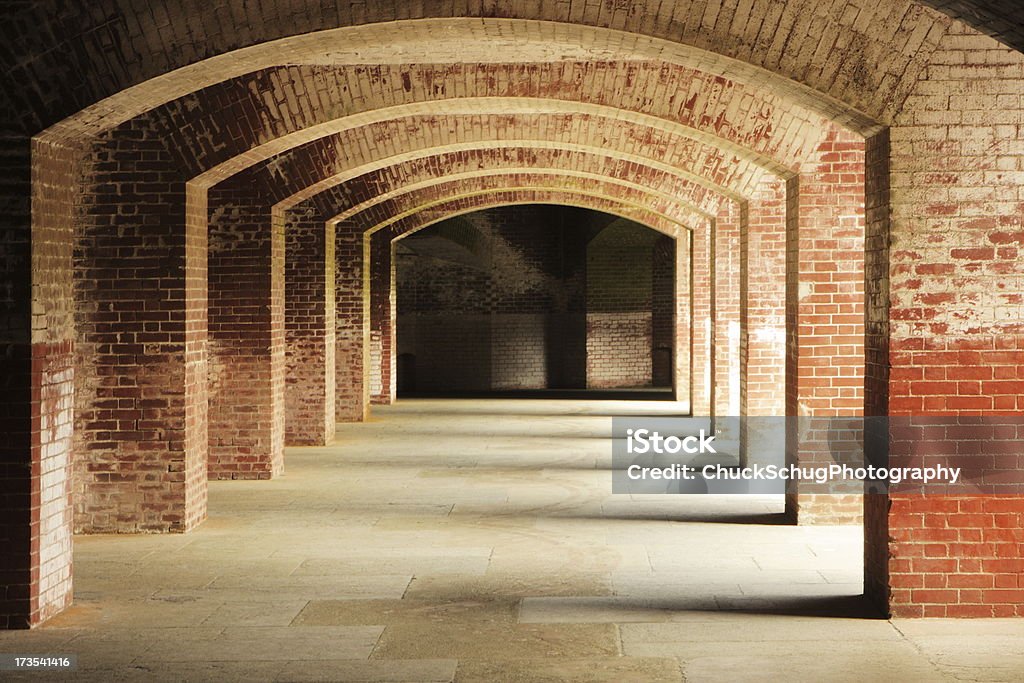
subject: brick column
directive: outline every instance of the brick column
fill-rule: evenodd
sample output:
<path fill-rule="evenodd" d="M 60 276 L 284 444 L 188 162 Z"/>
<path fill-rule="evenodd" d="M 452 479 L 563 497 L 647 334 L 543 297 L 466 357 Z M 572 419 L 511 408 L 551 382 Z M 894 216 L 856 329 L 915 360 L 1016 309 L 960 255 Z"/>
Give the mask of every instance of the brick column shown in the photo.
<path fill-rule="evenodd" d="M 675 313 L 676 241 L 668 236 L 660 236 L 655 243 L 652 252 L 652 300 L 651 304 L 652 354 L 652 384 L 661 387 L 674 385 L 674 374 L 673 370 L 678 352 L 675 341 L 676 317 Z"/>
<path fill-rule="evenodd" d="M 285 440 L 287 445 L 324 445 L 335 437 L 335 349 L 336 345 L 335 294 L 335 245 L 334 224 L 323 220 L 316 212 L 289 213 L 285 216 L 274 215 L 274 220 L 284 220 L 285 262 Z"/>
<path fill-rule="evenodd" d="M 993 481 L 1019 482 L 1024 394 L 1024 326 L 1020 283 L 1024 280 L 1024 216 L 1020 174 L 1024 166 L 1024 130 L 1020 127 L 1024 56 L 972 30 L 955 26 L 941 41 L 927 73 L 888 133 L 870 141 L 868 170 L 871 243 L 873 282 L 869 320 L 868 410 L 880 415 L 885 408 L 894 424 L 888 435 L 889 463 L 900 466 L 912 461 L 921 443 L 899 434 L 910 417 L 933 425 L 954 424 L 937 446 L 955 448 L 969 485 L 944 495 L 895 492 L 874 502 L 871 521 L 884 543 L 865 558 L 880 580 L 868 582 L 874 598 L 899 617 L 1024 617 L 1024 545 L 1021 534 L 1024 500 L 1019 485 L 1007 487 L 1005 495 L 971 492 Z M 1003 415 L 1011 425 L 997 432 L 955 426 L 954 420 L 994 419 Z"/>
<path fill-rule="evenodd" d="M 692 232 L 691 266 L 692 306 L 691 333 L 692 337 L 691 356 L 691 411 L 694 416 L 709 416 L 712 412 L 712 366 L 711 362 L 712 342 L 712 315 L 711 232 L 714 228 L 712 220 L 704 226 L 700 226 Z"/>
<path fill-rule="evenodd" d="M 693 242 L 693 233 L 689 230 L 681 230 L 674 243 L 675 255 L 674 298 L 674 367 L 673 384 L 676 402 L 685 403 L 688 412 L 692 411 L 692 387 L 693 321 L 692 317 L 693 303 L 693 293 L 691 265 Z"/>
<path fill-rule="evenodd" d="M 379 231 L 371 236 L 371 268 L 370 272 L 371 292 L 370 314 L 371 402 L 375 404 L 391 404 L 395 399 L 396 393 L 394 319 L 395 321 L 394 262 L 392 258 L 392 243 L 387 239 L 388 231 Z"/>
<path fill-rule="evenodd" d="M 782 180 L 763 181 L 748 205 L 740 250 L 740 345 L 741 416 L 783 416 L 785 412 L 785 333 L 786 219 L 785 184 Z"/>
<path fill-rule="evenodd" d="M 740 254 L 741 208 L 735 201 L 726 201 L 717 215 L 711 237 L 711 317 L 713 322 L 711 347 L 712 405 L 712 414 L 716 416 L 738 416 L 740 412 L 740 277 L 739 270 Z"/>
<path fill-rule="evenodd" d="M 7 236 L 0 253 L 0 288 L 8 294 L 0 309 L 0 422 L 4 436 L 0 443 L 0 574 L 0 629 L 34 627 L 68 606 L 72 598 L 71 432 L 73 419 L 73 376 L 74 354 L 71 264 L 74 197 L 70 190 L 77 167 L 77 157 L 68 151 L 36 143 L 20 140 L 8 138 L 2 142 L 3 168 L 0 177 L 0 234 Z"/>
<path fill-rule="evenodd" d="M 224 186 L 209 192 L 209 334 L 210 352 L 209 405 L 210 443 L 209 476 L 218 479 L 268 479 L 283 472 L 284 422 L 284 225 L 272 225 L 270 207 L 250 188 Z"/>
<path fill-rule="evenodd" d="M 77 529 L 86 532 L 183 532 L 197 525 L 206 515 L 207 409 L 206 286 L 207 256 L 205 195 L 188 193 L 171 157 L 144 125 L 127 124 L 110 132 L 91 149 L 93 168 L 77 234 L 74 263 L 77 348 L 75 383 L 75 504 Z"/>
<path fill-rule="evenodd" d="M 369 294 L 364 286 L 364 251 L 363 226 L 346 221 L 335 224 L 335 262 L 336 331 L 335 348 L 336 388 L 335 415 L 338 422 L 355 422 L 365 420 L 368 401 L 368 388 L 364 381 L 364 367 L 366 360 L 364 345 L 364 308 L 368 306 Z"/>
<path fill-rule="evenodd" d="M 859 140 L 833 133 L 819 145 L 815 156 L 787 186 L 786 294 L 786 328 L 788 332 L 786 364 L 786 415 L 808 417 L 859 416 L 863 415 L 864 317 L 864 143 Z M 796 492 L 787 496 L 787 513 L 799 523 L 854 523 L 861 519 L 863 499 L 859 493 L 827 495 Z M 810 465 L 832 463 L 827 433 L 808 429 L 806 420 L 797 428 L 787 432 L 787 461 Z"/>

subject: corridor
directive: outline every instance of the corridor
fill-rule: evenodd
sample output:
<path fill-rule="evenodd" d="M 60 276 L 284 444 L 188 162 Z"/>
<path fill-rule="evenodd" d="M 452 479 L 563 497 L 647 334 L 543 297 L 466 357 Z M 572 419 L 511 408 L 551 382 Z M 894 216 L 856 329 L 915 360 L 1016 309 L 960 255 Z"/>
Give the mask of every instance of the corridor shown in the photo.
<path fill-rule="evenodd" d="M 78 655 L 78 680 L 584 681 L 779 680 L 798 670 L 803 680 L 886 681 L 1016 680 L 1024 666 L 1024 624 L 1019 620 L 880 620 L 862 604 L 862 528 L 783 525 L 781 500 L 769 497 L 642 496 L 611 495 L 611 415 L 669 415 L 679 404 L 664 402 L 518 400 L 405 400 L 376 408 L 367 422 L 342 425 L 328 447 L 289 448 L 285 475 L 269 481 L 210 481 L 210 519 L 191 534 L 75 537 L 75 603 L 70 609 L 34 631 L 0 631 L 0 651 Z M 47 674 L 29 673 L 10 680 L 45 680 Z"/>

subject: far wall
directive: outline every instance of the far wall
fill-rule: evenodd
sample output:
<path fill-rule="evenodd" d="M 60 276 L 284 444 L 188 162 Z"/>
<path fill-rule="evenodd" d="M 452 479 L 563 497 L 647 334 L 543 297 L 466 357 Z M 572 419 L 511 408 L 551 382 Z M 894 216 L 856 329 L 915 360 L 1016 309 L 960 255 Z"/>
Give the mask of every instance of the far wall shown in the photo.
<path fill-rule="evenodd" d="M 599 212 L 560 206 L 526 205 L 489 209 L 445 221 L 396 242 L 397 340 L 399 391 L 405 393 L 545 389 L 671 387 L 674 240 L 641 225 Z"/>

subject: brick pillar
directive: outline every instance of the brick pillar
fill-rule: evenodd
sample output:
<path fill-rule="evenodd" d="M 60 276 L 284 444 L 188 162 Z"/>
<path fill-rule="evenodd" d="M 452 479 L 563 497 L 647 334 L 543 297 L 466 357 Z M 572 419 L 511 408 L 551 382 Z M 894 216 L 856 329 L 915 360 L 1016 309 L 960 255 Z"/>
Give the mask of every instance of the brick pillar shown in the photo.
<path fill-rule="evenodd" d="M 674 243 L 675 259 L 674 296 L 674 369 L 673 384 L 676 402 L 684 403 L 688 412 L 692 411 L 692 367 L 691 362 L 693 350 L 692 321 L 693 293 L 691 263 L 693 244 L 693 233 L 689 230 L 681 230 Z"/>
<path fill-rule="evenodd" d="M 394 333 L 395 308 L 394 275 L 394 262 L 392 258 L 392 243 L 387 239 L 388 231 L 379 231 L 371 236 L 371 269 L 370 273 L 371 291 L 370 316 L 371 398 L 372 404 L 391 404 L 396 398 L 396 377 L 395 373 L 396 351 Z"/>
<path fill-rule="evenodd" d="M 890 352 L 889 338 L 890 334 L 890 240 L 891 234 L 890 157 L 891 153 L 889 131 L 885 130 L 865 142 L 865 415 L 871 417 L 887 416 L 889 412 Z M 864 594 L 886 615 L 890 612 L 889 496 L 876 494 L 866 496 L 864 503 Z M 878 453 L 873 453 L 873 439 L 869 439 L 869 452 L 875 460 L 885 461 L 888 453 L 888 435 L 884 434 Z"/>
<path fill-rule="evenodd" d="M 0 289 L 8 294 L 0 305 L 0 422 L 4 436 L 0 443 L 0 575 L 0 629 L 34 627 L 68 606 L 72 598 L 71 432 L 73 419 L 73 376 L 74 354 L 71 274 L 73 198 L 71 191 L 77 160 L 69 151 L 34 142 L 30 151 L 30 141 L 9 138 L 2 142 L 4 172 L 0 173 L 0 234 L 6 235 L 0 254 Z"/>
<path fill-rule="evenodd" d="M 735 201 L 725 201 L 716 218 L 711 238 L 711 286 L 712 352 L 710 357 L 712 382 L 712 414 L 716 416 L 738 416 L 740 412 L 740 277 L 739 270 L 740 254 L 741 208 Z"/>
<path fill-rule="evenodd" d="M 273 225 L 269 207 L 249 188 L 217 187 L 209 192 L 209 339 L 210 347 L 209 410 L 210 438 L 209 477 L 219 479 L 268 479 L 283 472 L 284 424 L 284 224 Z"/>
<path fill-rule="evenodd" d="M 143 125 L 128 124 L 110 132 L 92 148 L 93 166 L 77 232 L 74 265 L 77 345 L 75 383 L 75 504 L 77 529 L 86 532 L 183 532 L 199 524 L 206 516 L 207 409 L 206 286 L 206 195 L 188 193 L 171 157 Z"/>
<path fill-rule="evenodd" d="M 709 416 L 712 412 L 712 367 L 711 363 L 712 339 L 712 317 L 711 236 L 710 231 L 714 229 L 713 221 L 692 231 L 691 267 L 692 271 L 692 311 L 691 332 L 692 336 L 691 361 L 691 411 L 694 416 Z"/>
<path fill-rule="evenodd" d="M 785 183 L 779 180 L 763 181 L 748 205 L 740 249 L 741 405 L 740 414 L 746 416 L 783 416 L 785 412 L 785 332 L 786 218 Z"/>
<path fill-rule="evenodd" d="M 787 354 L 786 359 L 786 415 L 803 417 L 862 416 L 863 412 L 864 315 L 864 142 L 832 132 L 819 146 L 815 156 L 787 186 L 786 303 Z M 787 514 L 800 523 L 855 523 L 861 519 L 863 499 L 859 493 L 828 495 L 797 492 L 787 495 Z M 829 434 L 816 430 L 806 431 L 807 421 L 787 433 L 787 461 L 810 465 L 831 464 Z"/>
<path fill-rule="evenodd" d="M 651 320 L 652 338 L 652 385 L 660 387 L 671 386 L 675 383 L 673 369 L 677 352 L 675 341 L 675 314 L 676 240 L 666 235 L 658 238 L 653 247 L 651 280 L 652 284 Z"/>
<path fill-rule="evenodd" d="M 943 494 L 894 493 L 873 503 L 872 524 L 884 524 L 884 545 L 865 557 L 887 583 L 868 582 L 876 599 L 898 617 L 1024 617 L 1024 545 L 1021 534 L 1024 500 L 1019 484 L 998 495 L 971 491 L 992 481 L 1020 482 L 1024 405 L 1024 328 L 1020 282 L 1024 279 L 1024 221 L 1020 177 L 1024 164 L 1024 131 L 1019 124 L 1024 107 L 1020 101 L 1024 56 L 968 28 L 955 26 L 941 40 L 932 58 L 942 68 L 931 68 L 890 130 L 869 144 L 869 208 L 874 209 L 891 197 L 891 214 L 880 212 L 871 229 L 874 278 L 869 316 L 868 409 L 875 413 L 885 407 L 895 425 L 888 434 L 889 462 L 897 467 L 913 461 L 914 441 L 900 438 L 899 425 L 912 417 L 934 423 L 1007 416 L 1012 426 L 998 434 L 961 427 L 941 445 L 958 449 L 969 486 Z M 978 476 L 989 467 L 997 470 L 991 478 Z"/>
<path fill-rule="evenodd" d="M 336 349 L 335 353 L 336 385 L 335 415 L 338 422 L 357 422 L 365 419 L 368 401 L 368 388 L 364 381 L 364 335 L 364 308 L 368 306 L 368 294 L 364 286 L 364 250 L 363 227 L 354 223 L 346 221 L 335 224 L 335 245 Z"/>
<path fill-rule="evenodd" d="M 335 349 L 336 345 L 335 294 L 335 246 L 334 223 L 325 221 L 315 212 L 290 212 L 284 217 L 275 214 L 274 220 L 285 220 L 285 383 L 285 441 L 287 445 L 325 445 L 335 437 Z"/>

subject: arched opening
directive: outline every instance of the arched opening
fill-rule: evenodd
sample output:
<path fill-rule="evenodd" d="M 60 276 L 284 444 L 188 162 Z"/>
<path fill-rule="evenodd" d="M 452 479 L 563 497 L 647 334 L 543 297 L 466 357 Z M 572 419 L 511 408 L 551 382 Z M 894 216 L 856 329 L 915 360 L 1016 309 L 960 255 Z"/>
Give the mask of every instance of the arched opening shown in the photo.
<path fill-rule="evenodd" d="M 917 416 L 1018 413 L 1021 409 L 1019 260 L 1020 52 L 911 0 L 868 7 L 856 2 L 772 2 L 486 3 L 458 10 L 429 3 L 248 3 L 242 20 L 235 4 L 209 3 L 184 13 L 100 0 L 86 9 L 47 2 L 13 4 L 11 47 L 3 58 L 5 193 L 2 263 L 4 418 L 14 436 L 4 444 L 1 540 L 8 541 L 0 624 L 31 627 L 62 611 L 72 598 L 72 532 L 189 532 L 206 518 L 208 479 L 273 479 L 282 473 L 285 444 L 326 444 L 339 422 L 363 420 L 371 404 L 393 399 L 397 352 L 391 302 L 392 241 L 417 227 L 493 204 L 556 203 L 609 212 L 690 241 L 674 258 L 675 273 L 690 272 L 688 307 L 674 309 L 675 337 L 649 343 L 650 381 L 668 376 L 698 415 Z M 838 499 L 797 492 L 787 502 L 802 523 L 865 517 L 865 591 L 884 611 L 909 616 L 1018 616 L 1020 544 L 1007 541 L 991 515 L 1020 515 L 1019 491 L 995 505 L 967 490 L 932 498 L 899 494 Z M 816 438 L 799 432 L 786 444 L 793 461 L 814 460 Z M 906 441 L 886 432 L 878 445 L 882 457 L 905 455 Z M 1005 44 L 1020 45 L 1003 21 L 982 22 Z M 944 10 L 976 22 L 993 14 L 989 2 L 975 12 Z M 786 306 L 783 318 L 765 302 L 778 301 L 780 277 Z M 414 352 L 418 386 L 427 366 Z"/>
<path fill-rule="evenodd" d="M 437 223 L 396 241 L 397 354 L 415 360 L 415 388 L 403 393 L 403 368 L 398 367 L 398 395 L 493 395 L 546 396 L 587 393 L 593 397 L 650 394 L 649 398 L 673 399 L 671 364 L 674 335 L 675 241 L 656 231 L 629 221 L 587 210 L 547 205 L 515 205 L 471 213 Z M 662 375 L 661 384 L 655 384 L 654 362 L 657 343 L 662 344 Z M 662 245 L 661 260 L 655 260 L 655 245 Z"/>

